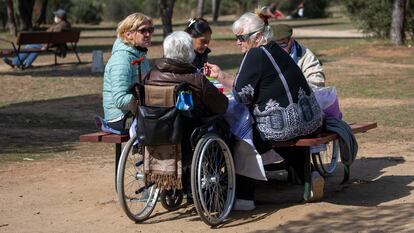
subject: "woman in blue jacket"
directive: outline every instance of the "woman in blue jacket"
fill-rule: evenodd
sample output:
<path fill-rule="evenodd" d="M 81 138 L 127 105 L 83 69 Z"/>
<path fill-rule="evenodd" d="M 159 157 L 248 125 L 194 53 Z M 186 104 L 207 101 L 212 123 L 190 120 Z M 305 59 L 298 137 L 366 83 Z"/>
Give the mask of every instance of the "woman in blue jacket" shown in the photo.
<path fill-rule="evenodd" d="M 128 16 L 118 24 L 117 31 L 117 38 L 113 45 L 112 54 L 105 68 L 103 87 L 103 101 L 104 117 L 107 122 L 109 127 L 115 130 L 122 131 L 125 129 L 125 119 L 128 112 L 135 109 L 136 105 L 135 99 L 132 94 L 128 92 L 129 86 L 137 81 L 137 65 L 131 65 L 130 62 L 144 56 L 145 58 L 141 64 L 141 70 L 144 75 L 150 68 L 146 57 L 147 49 L 151 44 L 151 37 L 154 30 L 152 19 L 144 14 L 139 13 L 135 13 Z"/>

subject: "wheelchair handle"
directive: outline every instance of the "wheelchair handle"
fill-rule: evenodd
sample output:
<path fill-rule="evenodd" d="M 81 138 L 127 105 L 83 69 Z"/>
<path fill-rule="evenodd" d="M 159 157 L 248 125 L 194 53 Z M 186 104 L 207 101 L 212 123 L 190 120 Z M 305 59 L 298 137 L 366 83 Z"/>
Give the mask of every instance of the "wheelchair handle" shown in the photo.
<path fill-rule="evenodd" d="M 144 61 L 145 57 L 143 57 L 145 56 L 141 57 L 137 59 L 131 61 L 130 64 L 133 65 L 137 64 L 138 66 L 138 81 L 140 84 L 142 80 L 141 65 L 142 61 Z"/>

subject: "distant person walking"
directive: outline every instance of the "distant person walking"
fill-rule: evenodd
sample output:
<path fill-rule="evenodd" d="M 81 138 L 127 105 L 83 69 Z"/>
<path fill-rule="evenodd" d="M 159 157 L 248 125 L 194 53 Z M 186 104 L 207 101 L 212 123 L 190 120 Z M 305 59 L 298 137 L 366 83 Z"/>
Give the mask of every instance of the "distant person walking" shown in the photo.
<path fill-rule="evenodd" d="M 54 32 L 71 31 L 71 24 L 67 20 L 67 16 L 66 11 L 62 9 L 59 9 L 53 12 L 54 16 L 54 22 L 47 30 L 47 32 Z M 17 66 L 23 66 L 24 68 L 28 68 L 32 66 L 32 64 L 38 56 L 38 52 L 31 52 L 29 53 L 20 53 L 11 59 L 7 58 L 3 58 L 4 62 L 13 68 Z M 40 49 L 45 50 L 49 46 L 57 47 L 58 51 L 57 52 L 60 56 L 65 57 L 67 48 L 65 44 L 47 45 L 49 44 L 30 44 L 25 46 L 25 49 Z"/>
<path fill-rule="evenodd" d="M 311 88 L 320 87 L 325 87 L 325 76 L 323 70 L 322 64 L 317 58 L 312 51 L 307 48 L 296 41 L 292 36 L 293 32 L 292 27 L 286 24 L 278 24 L 273 27 L 274 33 L 274 37 L 278 45 L 286 52 L 287 52 L 300 68 L 308 83 Z"/>

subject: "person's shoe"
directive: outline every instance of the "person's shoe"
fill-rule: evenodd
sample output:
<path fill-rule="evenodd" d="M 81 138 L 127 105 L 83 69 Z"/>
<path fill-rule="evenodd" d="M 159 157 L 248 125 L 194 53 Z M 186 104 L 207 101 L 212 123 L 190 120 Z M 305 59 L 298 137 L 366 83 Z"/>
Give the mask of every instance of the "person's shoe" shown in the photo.
<path fill-rule="evenodd" d="M 15 67 L 13 64 L 11 60 L 6 57 L 3 58 L 4 63 L 12 67 L 12 68 L 16 68 Z"/>
<path fill-rule="evenodd" d="M 233 208 L 233 210 L 238 211 L 250 211 L 255 209 L 255 205 L 253 200 L 237 199 L 236 198 Z"/>
<path fill-rule="evenodd" d="M 325 182 L 323 177 L 317 171 L 313 171 L 311 174 L 311 194 L 309 199 L 308 202 L 314 202 L 319 201 L 322 199 L 324 191 L 324 186 Z"/>

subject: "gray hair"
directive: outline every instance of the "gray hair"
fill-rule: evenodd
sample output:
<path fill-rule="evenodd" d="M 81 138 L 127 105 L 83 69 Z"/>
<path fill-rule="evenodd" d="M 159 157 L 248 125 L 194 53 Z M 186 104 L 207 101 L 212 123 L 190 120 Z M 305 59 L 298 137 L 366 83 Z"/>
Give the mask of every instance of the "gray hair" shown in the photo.
<path fill-rule="evenodd" d="M 191 36 L 187 33 L 183 31 L 178 31 L 172 33 L 165 38 L 163 43 L 164 53 L 164 57 L 167 58 L 175 59 L 180 61 L 188 63 L 192 63 L 195 57 L 195 53 L 193 47 L 193 42 Z"/>
<path fill-rule="evenodd" d="M 251 33 L 256 31 L 259 32 L 259 31 L 263 32 L 263 35 L 260 41 L 259 40 L 259 45 L 267 44 L 272 39 L 273 35 L 273 34 L 272 30 L 269 25 L 265 25 L 264 21 L 257 15 L 253 13 L 248 12 L 248 13 L 243 14 L 240 18 L 233 23 L 232 30 L 234 34 L 238 35 Z M 255 32 L 254 34 L 250 36 L 252 36 L 256 34 Z"/>

